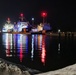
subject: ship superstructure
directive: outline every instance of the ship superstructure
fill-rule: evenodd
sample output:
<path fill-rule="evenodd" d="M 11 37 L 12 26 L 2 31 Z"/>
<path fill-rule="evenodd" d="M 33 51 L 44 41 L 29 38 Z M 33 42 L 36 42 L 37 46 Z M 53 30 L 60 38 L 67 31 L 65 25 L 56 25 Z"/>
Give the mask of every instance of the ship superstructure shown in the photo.
<path fill-rule="evenodd" d="M 28 31 L 28 27 L 29 23 L 28 22 L 23 19 L 25 19 L 23 14 L 21 12 L 19 19 L 20 17 L 20 19 L 14 27 L 14 31 L 17 32 L 24 32 Z"/>
<path fill-rule="evenodd" d="M 2 32 L 12 32 L 13 30 L 14 25 L 11 23 L 11 22 L 9 17 L 4 25 L 3 24 Z"/>

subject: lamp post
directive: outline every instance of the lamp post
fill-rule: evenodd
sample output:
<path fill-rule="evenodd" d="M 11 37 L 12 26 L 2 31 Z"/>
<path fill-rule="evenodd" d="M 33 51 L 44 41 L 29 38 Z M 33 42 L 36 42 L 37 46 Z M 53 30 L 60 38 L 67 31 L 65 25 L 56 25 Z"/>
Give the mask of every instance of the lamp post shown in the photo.
<path fill-rule="evenodd" d="M 22 22 L 24 19 L 24 15 L 25 14 L 21 13 L 19 18 L 20 18 Z"/>

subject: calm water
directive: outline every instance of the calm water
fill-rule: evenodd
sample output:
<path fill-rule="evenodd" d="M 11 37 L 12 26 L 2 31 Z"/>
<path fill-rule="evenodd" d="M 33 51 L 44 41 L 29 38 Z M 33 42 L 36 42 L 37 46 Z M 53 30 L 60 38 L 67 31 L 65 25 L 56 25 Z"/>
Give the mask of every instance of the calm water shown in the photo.
<path fill-rule="evenodd" d="M 51 70 L 55 70 L 69 65 L 72 64 L 74 64 L 76 61 L 76 38 L 74 37 L 69 37 L 71 36 L 65 37 L 58 37 L 49 35 L 35 34 L 30 35 L 22 34 L 13 34 L 3 33 L 5 34 L 0 34 L 0 57 L 15 63 L 18 64 L 24 65 L 30 68 L 36 69 L 41 71 L 43 72 Z"/>

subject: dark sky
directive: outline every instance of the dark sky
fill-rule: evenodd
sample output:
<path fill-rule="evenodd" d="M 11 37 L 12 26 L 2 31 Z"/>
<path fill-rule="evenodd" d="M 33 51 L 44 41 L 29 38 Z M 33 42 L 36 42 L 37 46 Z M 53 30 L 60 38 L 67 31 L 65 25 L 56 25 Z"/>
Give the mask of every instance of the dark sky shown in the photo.
<path fill-rule="evenodd" d="M 75 2 L 68 0 L 70 1 L 65 0 L 67 1 L 61 0 L 0 0 L 0 24 L 2 27 L 2 24 L 6 21 L 7 17 L 10 17 L 12 22 L 17 21 L 19 17 L 19 15 L 22 11 L 23 12 L 27 20 L 31 21 L 32 16 L 33 17 L 35 18 L 35 22 L 42 22 L 42 18 L 40 14 L 41 12 L 41 11 L 45 10 L 43 11 L 47 11 L 48 15 L 47 18 L 47 22 L 51 22 L 49 23 L 55 28 L 61 28 L 63 30 L 71 30 L 75 29 L 74 30 L 76 29 L 75 26 L 76 28 L 75 17 L 76 19 L 75 14 L 76 14 L 75 9 Z"/>

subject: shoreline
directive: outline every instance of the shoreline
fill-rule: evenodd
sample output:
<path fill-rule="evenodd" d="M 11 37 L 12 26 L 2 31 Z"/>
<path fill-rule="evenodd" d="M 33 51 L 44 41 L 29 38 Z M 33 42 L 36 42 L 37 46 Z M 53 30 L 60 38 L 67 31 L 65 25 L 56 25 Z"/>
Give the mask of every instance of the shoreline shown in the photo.
<path fill-rule="evenodd" d="M 37 75 L 76 75 L 76 63 L 72 65 L 70 65 L 68 66 L 57 70 L 45 72 L 46 73 L 34 74 Z"/>
<path fill-rule="evenodd" d="M 12 67 L 16 67 L 16 71 L 18 67 L 18 71 L 20 71 L 18 73 L 20 73 L 20 74 L 18 74 L 18 75 L 76 75 L 76 72 L 75 72 L 76 71 L 76 63 L 72 65 L 69 65 L 69 66 L 59 69 L 53 71 L 48 71 L 48 72 L 41 72 L 37 70 L 35 70 L 19 64 L 17 64 L 10 62 L 4 59 L 0 58 L 0 73 L 1 75 L 9 75 L 9 74 L 1 74 L 2 73 L 5 72 L 5 69 L 7 69 L 7 72 L 10 73 L 9 71 L 11 65 Z M 74 33 L 68 33 L 66 36 L 65 33 L 60 33 L 60 36 L 63 37 L 67 36 L 67 37 L 70 37 L 73 38 L 73 37 L 76 37 L 76 33 L 75 34 Z M 48 33 L 43 35 L 57 36 L 58 37 L 59 36 L 59 33 Z M 19 34 L 27 34 L 27 33 L 19 33 Z M 12 34 L 12 33 L 9 33 L 9 34 Z M 12 74 L 12 75 L 15 75 L 15 74 Z M 74 34 L 73 36 L 72 34 Z M 1 66 L 1 65 L 3 65 Z M 14 70 L 14 68 L 13 69 Z M 11 72 L 13 72 L 11 71 Z M 26 73 L 24 74 L 24 73 Z M 14 34 L 14 33 L 13 34 Z M 3 69 L 4 69 L 4 70 Z M 16 74 L 17 75 L 17 74 Z"/>
<path fill-rule="evenodd" d="M 54 36 L 59 36 L 63 37 L 68 36 L 73 37 L 71 36 L 76 37 L 76 32 L 63 32 L 57 33 L 59 32 L 47 32 L 43 33 L 39 32 L 0 32 L 0 34 L 8 33 L 9 34 L 24 34 L 28 35 L 37 34 L 47 35 Z"/>
<path fill-rule="evenodd" d="M 10 62 L 1 58 L 0 59 L 0 74 L 3 75 L 10 75 L 10 74 L 13 75 L 76 75 L 76 63 L 72 65 L 70 65 L 68 66 L 57 70 L 45 72 L 41 72 L 33 69 L 28 68 L 24 66 Z M 23 69 L 22 70 L 22 68 L 23 68 Z M 12 73 L 13 74 L 11 74 L 11 73 Z"/>
<path fill-rule="evenodd" d="M 10 75 L 10 71 L 12 73 L 13 71 L 13 74 L 11 75 L 32 75 L 36 74 L 41 73 L 40 71 L 26 67 L 22 65 L 13 63 L 14 62 L 10 62 L 4 59 L 0 58 L 0 74 L 2 75 Z M 5 71 L 5 74 L 4 73 Z M 8 74 L 6 74 L 6 73 L 7 73 Z M 15 73 L 17 74 L 14 74 Z"/>

